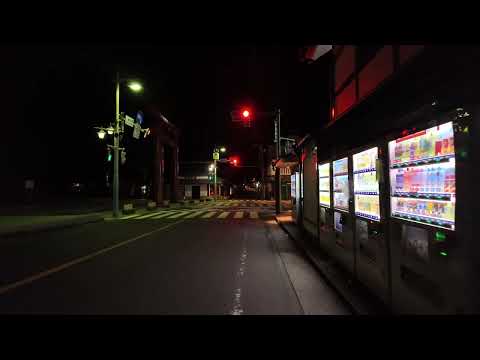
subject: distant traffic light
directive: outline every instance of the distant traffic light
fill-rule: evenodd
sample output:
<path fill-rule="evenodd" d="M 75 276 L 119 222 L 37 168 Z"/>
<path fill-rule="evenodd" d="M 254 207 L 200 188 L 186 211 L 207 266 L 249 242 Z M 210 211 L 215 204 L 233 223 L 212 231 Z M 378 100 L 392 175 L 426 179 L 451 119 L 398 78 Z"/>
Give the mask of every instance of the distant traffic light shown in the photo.
<path fill-rule="evenodd" d="M 231 117 L 233 122 L 238 122 L 243 124 L 243 126 L 247 127 L 251 127 L 251 123 L 253 119 L 253 115 L 252 111 L 248 108 L 240 108 L 242 109 L 235 110 L 231 112 Z"/>
<path fill-rule="evenodd" d="M 234 166 L 239 166 L 239 158 L 237 157 L 231 157 L 229 160 L 230 163 Z"/>
<path fill-rule="evenodd" d="M 107 156 L 107 160 L 109 163 L 112 159 L 112 154 L 110 149 L 109 147 Z"/>

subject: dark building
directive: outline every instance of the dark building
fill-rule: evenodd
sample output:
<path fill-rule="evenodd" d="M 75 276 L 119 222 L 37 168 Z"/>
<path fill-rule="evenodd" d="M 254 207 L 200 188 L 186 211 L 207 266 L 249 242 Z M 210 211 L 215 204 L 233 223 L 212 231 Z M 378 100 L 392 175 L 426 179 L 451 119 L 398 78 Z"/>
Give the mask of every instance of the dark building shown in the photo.
<path fill-rule="evenodd" d="M 214 197 L 214 177 L 213 172 L 209 171 L 210 162 L 182 162 L 180 165 L 180 175 L 178 176 L 180 187 L 179 191 L 180 199 L 187 200 L 205 199 Z M 223 179 L 217 175 L 217 187 L 219 196 L 230 196 L 229 187 L 225 186 Z"/>

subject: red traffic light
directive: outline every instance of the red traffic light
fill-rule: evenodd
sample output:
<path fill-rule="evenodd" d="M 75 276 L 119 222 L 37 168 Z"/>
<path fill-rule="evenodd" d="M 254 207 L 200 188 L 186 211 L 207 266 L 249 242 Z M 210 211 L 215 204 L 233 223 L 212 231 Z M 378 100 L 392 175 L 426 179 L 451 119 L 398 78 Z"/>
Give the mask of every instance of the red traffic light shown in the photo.
<path fill-rule="evenodd" d="M 244 110 L 242 113 L 243 117 L 245 118 L 249 118 L 250 114 L 251 113 L 247 110 Z"/>
<path fill-rule="evenodd" d="M 239 158 L 237 157 L 231 157 L 229 160 L 232 165 L 234 166 L 238 166 L 239 164 Z"/>

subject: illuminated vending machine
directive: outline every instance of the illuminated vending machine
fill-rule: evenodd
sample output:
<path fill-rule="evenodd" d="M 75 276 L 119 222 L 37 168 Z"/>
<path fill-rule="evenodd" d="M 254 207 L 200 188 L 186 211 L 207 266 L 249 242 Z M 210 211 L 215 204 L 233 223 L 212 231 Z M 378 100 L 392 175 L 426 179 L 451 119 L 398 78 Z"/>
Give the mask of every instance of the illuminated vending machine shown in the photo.
<path fill-rule="evenodd" d="M 380 154 L 384 153 L 380 147 L 372 147 L 354 154 L 352 158 L 353 162 L 354 211 L 355 217 L 355 245 L 356 251 L 355 272 L 358 280 L 364 284 L 388 305 L 390 300 L 389 295 L 388 247 L 386 241 L 385 211 L 381 200 L 384 196 L 382 160 Z"/>
<path fill-rule="evenodd" d="M 333 214 L 331 200 L 331 189 L 332 183 L 331 178 L 332 168 L 332 162 L 329 162 L 318 165 L 319 189 L 319 236 L 320 246 L 330 253 L 331 253 L 334 248 L 335 241 L 334 240 L 335 236 L 333 224 Z"/>
<path fill-rule="evenodd" d="M 467 215 L 462 219 L 458 216 L 462 211 L 457 204 L 457 187 L 459 176 L 465 181 L 465 166 L 458 167 L 458 163 L 464 161 L 458 150 L 464 146 L 464 132 L 461 122 L 449 121 L 432 127 L 389 141 L 390 219 L 390 226 L 392 273 L 392 304 L 396 312 L 411 313 L 450 313 L 463 312 L 465 275 L 461 275 L 465 260 L 461 255 L 468 237 L 466 221 Z M 468 195 L 463 197 L 465 210 Z"/>
<path fill-rule="evenodd" d="M 295 223 L 297 222 L 297 217 L 298 213 L 297 204 L 298 204 L 297 199 L 297 189 L 298 185 L 297 184 L 299 180 L 299 174 L 300 173 L 296 172 L 295 173 L 291 175 L 291 191 L 292 211 L 292 218 Z"/>
<path fill-rule="evenodd" d="M 354 257 L 353 234 L 353 227 L 352 218 L 350 214 L 351 201 L 350 196 L 351 195 L 349 177 L 349 157 L 344 157 L 333 162 L 333 207 L 334 233 L 335 243 L 332 254 L 346 269 L 352 273 L 354 272 Z"/>

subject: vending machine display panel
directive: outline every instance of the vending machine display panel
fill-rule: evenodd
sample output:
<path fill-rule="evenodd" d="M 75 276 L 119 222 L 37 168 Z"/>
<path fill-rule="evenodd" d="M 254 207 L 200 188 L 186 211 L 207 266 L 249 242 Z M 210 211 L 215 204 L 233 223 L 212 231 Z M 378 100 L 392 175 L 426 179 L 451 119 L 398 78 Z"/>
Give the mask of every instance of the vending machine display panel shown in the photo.
<path fill-rule="evenodd" d="M 389 142 L 391 198 L 391 216 L 400 219 L 453 230 L 455 229 L 455 211 L 456 195 L 455 179 L 456 175 L 455 166 L 455 153 L 453 123 L 450 122 L 409 135 Z"/>
<path fill-rule="evenodd" d="M 344 158 L 333 162 L 333 168 L 334 202 L 333 204 L 335 208 L 341 210 L 348 211 L 349 189 L 348 166 L 348 158 Z"/>
<path fill-rule="evenodd" d="M 354 197 L 355 215 L 375 221 L 380 221 L 380 211 L 379 188 L 376 165 L 378 157 L 378 148 L 375 147 L 353 155 Z"/>
<path fill-rule="evenodd" d="M 326 163 L 318 166 L 319 172 L 319 203 L 323 206 L 330 207 L 330 163 Z"/>

